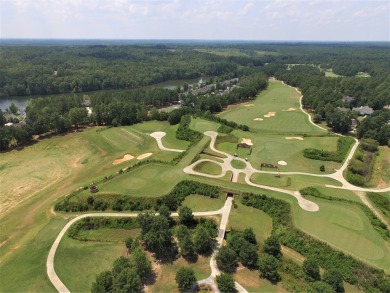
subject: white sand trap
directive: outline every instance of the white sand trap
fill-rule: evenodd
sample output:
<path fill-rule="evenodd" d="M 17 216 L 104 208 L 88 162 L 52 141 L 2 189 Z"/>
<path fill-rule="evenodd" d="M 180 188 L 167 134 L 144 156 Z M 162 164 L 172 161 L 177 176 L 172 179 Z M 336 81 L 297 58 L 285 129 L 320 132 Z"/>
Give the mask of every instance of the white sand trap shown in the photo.
<path fill-rule="evenodd" d="M 248 107 L 252 107 L 256 105 L 253 104 L 245 104 L 241 106 Z"/>
<path fill-rule="evenodd" d="M 296 140 L 304 140 L 303 137 L 285 137 L 285 139 L 291 140 L 295 139 Z"/>
<path fill-rule="evenodd" d="M 123 162 L 128 161 L 134 158 L 135 157 L 129 154 L 125 154 L 123 158 L 114 160 L 112 164 L 115 165 L 119 164 Z"/>
<path fill-rule="evenodd" d="M 265 119 L 261 118 L 256 118 L 253 120 L 258 121 L 263 121 Z"/>
<path fill-rule="evenodd" d="M 252 146 L 253 146 L 253 144 L 251 140 L 252 139 L 242 138 L 241 142 L 242 144 L 246 144 Z"/>
<path fill-rule="evenodd" d="M 278 162 L 279 165 L 283 165 L 284 166 L 288 164 L 284 161 L 278 161 Z"/>
<path fill-rule="evenodd" d="M 144 159 L 152 155 L 152 153 L 145 153 L 143 154 L 138 156 L 137 159 L 140 160 Z"/>
<path fill-rule="evenodd" d="M 276 112 L 268 112 L 268 114 L 265 114 L 264 117 L 268 118 L 272 117 L 276 115 Z"/>
<path fill-rule="evenodd" d="M 286 110 L 281 110 L 284 111 L 295 111 L 297 109 L 293 108 L 290 108 Z"/>

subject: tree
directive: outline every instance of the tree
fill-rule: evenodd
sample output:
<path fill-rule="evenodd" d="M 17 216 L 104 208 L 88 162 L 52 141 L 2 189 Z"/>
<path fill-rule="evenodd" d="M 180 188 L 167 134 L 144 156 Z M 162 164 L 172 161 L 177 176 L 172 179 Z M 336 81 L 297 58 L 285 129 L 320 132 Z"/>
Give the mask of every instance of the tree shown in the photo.
<path fill-rule="evenodd" d="M 312 283 L 307 290 L 307 293 L 334 293 L 334 289 L 328 284 L 324 282 L 320 281 L 315 281 L 317 282 Z"/>
<path fill-rule="evenodd" d="M 252 228 L 246 228 L 243 232 L 244 239 L 248 241 L 250 243 L 256 245 L 257 243 L 256 237 L 254 233 Z"/>
<path fill-rule="evenodd" d="M 179 219 L 180 223 L 185 225 L 187 226 L 191 226 L 194 222 L 195 221 L 193 215 L 191 208 L 184 206 L 179 209 Z"/>
<path fill-rule="evenodd" d="M 280 243 L 277 237 L 273 235 L 272 235 L 266 239 L 264 245 L 264 252 L 265 252 L 278 258 L 282 256 Z"/>
<path fill-rule="evenodd" d="M 188 258 L 194 256 L 195 253 L 194 244 L 189 235 L 186 235 L 186 236 L 180 239 L 179 241 L 179 245 L 181 253 L 184 258 Z"/>
<path fill-rule="evenodd" d="M 308 257 L 303 263 L 303 267 L 302 267 L 304 272 L 307 276 L 309 281 L 317 281 L 321 279 L 319 266 L 317 262 L 314 258 L 310 257 Z"/>
<path fill-rule="evenodd" d="M 111 292 L 113 288 L 113 279 L 112 274 L 110 271 L 106 271 L 104 272 L 103 272 L 98 275 L 97 276 L 95 281 L 92 285 L 91 293 L 102 293 Z"/>
<path fill-rule="evenodd" d="M 320 169 L 321 172 L 325 172 L 325 165 L 322 164 L 319 169 Z"/>
<path fill-rule="evenodd" d="M 341 273 L 337 270 L 335 269 L 330 269 L 326 270 L 323 276 L 323 281 L 330 285 L 336 292 L 341 293 L 339 292 L 344 292 L 343 281 L 343 277 Z"/>
<path fill-rule="evenodd" d="M 131 252 L 132 246 L 134 241 L 132 237 L 130 236 L 128 237 L 127 237 L 125 241 L 125 245 L 129 252 Z"/>
<path fill-rule="evenodd" d="M 320 123 L 322 119 L 322 116 L 318 114 L 314 114 L 313 117 L 313 122 L 316 123 Z"/>
<path fill-rule="evenodd" d="M 234 293 L 238 291 L 235 288 L 235 284 L 234 280 L 232 276 L 228 274 L 222 273 L 222 274 L 217 276 L 216 279 L 219 291 L 225 293 Z"/>
<path fill-rule="evenodd" d="M 83 124 L 86 120 L 88 116 L 88 114 L 86 108 L 71 108 L 69 112 L 69 117 L 72 124 L 76 126 L 76 128 L 81 124 Z"/>
<path fill-rule="evenodd" d="M 12 114 L 17 115 L 19 110 L 19 108 L 12 102 L 8 109 L 9 109 L 9 110 Z"/>
<path fill-rule="evenodd" d="M 214 246 L 214 241 L 210 234 L 206 228 L 200 225 L 195 229 L 194 236 L 194 243 L 195 251 L 201 254 L 207 253 L 211 251 L 213 244 Z"/>
<path fill-rule="evenodd" d="M 187 268 L 181 267 L 176 274 L 176 275 L 175 279 L 178 286 L 180 292 L 189 292 L 193 287 L 196 281 L 196 278 L 194 272 L 191 268 Z"/>
<path fill-rule="evenodd" d="M 280 280 L 280 277 L 277 270 L 278 268 L 278 261 L 274 256 L 267 254 L 265 254 L 259 258 L 259 268 L 260 276 L 269 280 L 272 282 L 276 282 Z"/>
<path fill-rule="evenodd" d="M 162 216 L 155 216 L 152 214 L 143 213 L 138 216 L 138 220 L 142 229 L 141 234 L 146 245 L 150 250 L 158 254 L 166 254 L 172 247 L 172 232 L 171 232 L 168 220 Z"/>
<path fill-rule="evenodd" d="M 152 270 L 151 262 L 150 261 L 141 247 L 137 247 L 139 248 L 135 248 L 131 256 L 130 261 L 131 267 L 135 269 L 138 274 L 143 282 L 145 281 L 147 277 L 151 274 Z"/>
<path fill-rule="evenodd" d="M 6 119 L 5 118 L 2 110 L 0 108 L 0 126 L 2 126 L 6 123 Z"/>
<path fill-rule="evenodd" d="M 221 247 L 216 257 L 216 260 L 218 268 L 224 272 L 229 273 L 233 273 L 236 269 L 238 263 L 237 260 L 237 255 L 235 251 L 230 248 L 226 247 Z"/>
<path fill-rule="evenodd" d="M 166 218 L 170 223 L 171 219 L 170 215 L 171 213 L 169 209 L 166 205 L 161 205 L 158 211 L 159 215 L 165 218 Z"/>
<path fill-rule="evenodd" d="M 112 290 L 116 293 L 137 293 L 142 292 L 142 285 L 140 277 L 134 268 L 129 268 L 131 269 L 126 269 L 121 272 L 114 280 L 114 290 Z"/>

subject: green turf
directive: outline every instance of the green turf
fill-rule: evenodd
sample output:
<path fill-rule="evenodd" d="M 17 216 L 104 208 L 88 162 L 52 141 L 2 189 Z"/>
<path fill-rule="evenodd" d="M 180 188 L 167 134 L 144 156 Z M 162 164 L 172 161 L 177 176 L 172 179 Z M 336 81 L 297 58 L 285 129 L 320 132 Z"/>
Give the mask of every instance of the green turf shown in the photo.
<path fill-rule="evenodd" d="M 347 190 L 331 188 L 316 186 L 316 190 L 317 189 L 323 194 L 327 196 L 335 197 L 336 198 L 354 201 L 360 203 L 362 203 L 360 199 L 354 192 Z"/>
<path fill-rule="evenodd" d="M 221 195 L 218 199 L 206 197 L 207 196 L 197 195 L 191 195 L 186 197 L 181 206 L 185 206 L 189 207 L 194 211 L 212 211 L 217 210 L 223 207 L 224 203 L 224 200 Z"/>
<path fill-rule="evenodd" d="M 356 77 L 360 77 L 364 78 L 371 77 L 370 74 L 369 74 L 365 72 L 359 72 L 354 76 Z"/>
<path fill-rule="evenodd" d="M 232 167 L 236 169 L 245 169 L 246 167 L 246 163 L 239 160 L 232 160 L 231 163 Z"/>
<path fill-rule="evenodd" d="M 216 175 L 221 174 L 222 170 L 222 168 L 220 165 L 210 162 L 200 162 L 200 163 L 196 165 L 194 169 L 195 171 L 213 175 Z"/>
<path fill-rule="evenodd" d="M 305 232 L 319 239 L 328 243 L 332 246 L 349 254 L 369 264 L 390 272 L 390 253 L 387 247 L 386 241 L 376 232 L 361 209 L 351 204 L 325 200 L 311 197 L 307 198 L 315 202 L 319 205 L 319 211 L 315 213 L 301 211 L 295 211 L 294 216 L 295 224 Z"/>
<path fill-rule="evenodd" d="M 287 140 L 285 135 L 260 135 L 244 131 L 236 130 L 231 133 L 237 137 L 252 139 L 252 153 L 249 155 L 248 149 L 240 148 L 236 149 L 236 143 L 227 142 L 217 143 L 217 149 L 232 155 L 236 154 L 241 158 L 247 158 L 254 168 L 260 169 L 260 163 L 270 163 L 278 166 L 281 172 L 298 171 L 296 172 L 315 173 L 319 174 L 326 173 L 333 173 L 335 169 L 340 168 L 341 164 L 334 162 L 327 162 L 305 158 L 303 155 L 303 149 L 310 147 L 318 148 L 323 150 L 336 151 L 338 137 L 306 137 L 302 140 Z M 279 160 L 287 162 L 287 166 L 278 165 Z M 320 172 L 320 165 L 325 165 L 325 172 Z M 271 169 L 268 171 L 275 171 L 275 169 Z"/>
<path fill-rule="evenodd" d="M 71 292 L 89 292 L 96 275 L 106 270 L 110 270 L 115 259 L 127 253 L 124 243 L 108 242 L 80 241 L 72 239 L 67 236 L 64 236 L 57 251 L 55 259 L 55 267 L 58 275 Z"/>
<path fill-rule="evenodd" d="M 302 175 L 285 175 L 281 174 L 280 178 L 273 174 L 264 174 L 256 173 L 252 175 L 251 180 L 254 183 L 258 184 L 278 187 L 291 190 L 298 190 L 305 187 L 310 186 L 321 186 L 330 185 L 341 186 L 341 183 L 335 180 L 330 178 L 318 177 Z"/>
<path fill-rule="evenodd" d="M 123 243 L 126 239 L 126 238 L 130 236 L 134 238 L 136 238 L 140 233 L 140 229 L 134 229 L 130 230 L 126 229 L 120 229 L 102 228 L 98 228 L 100 229 L 84 230 L 82 231 L 78 234 L 80 238 L 84 239 L 82 240 L 105 242 L 119 242 Z"/>
<path fill-rule="evenodd" d="M 342 77 L 342 76 L 337 74 L 332 71 L 332 69 L 326 69 L 328 70 L 324 70 L 326 78 L 327 77 Z"/>
<path fill-rule="evenodd" d="M 220 126 L 220 124 L 215 122 L 210 121 L 200 118 L 193 118 L 191 119 L 190 128 L 203 134 L 206 131 L 217 131 Z"/>
<path fill-rule="evenodd" d="M 255 106 L 251 107 L 246 107 L 240 104 L 221 113 L 219 116 L 228 120 L 234 121 L 240 124 L 245 124 L 249 126 L 251 130 L 261 133 L 267 132 L 280 133 L 311 133 L 316 134 L 325 132 L 310 123 L 306 114 L 299 110 L 300 105 L 299 100 L 300 94 L 294 89 L 277 81 L 270 80 L 268 89 L 260 93 L 255 100 L 251 102 Z M 268 118 L 263 116 L 269 112 L 276 112 L 276 116 Z M 295 108 L 295 111 L 282 111 L 290 108 Z M 254 118 L 262 118 L 264 121 L 255 121 Z"/>
<path fill-rule="evenodd" d="M 257 242 L 262 242 L 270 236 L 272 228 L 272 219 L 265 213 L 257 209 L 250 207 L 245 206 L 241 204 L 239 198 L 236 198 L 235 201 L 237 208 L 232 207 L 228 222 L 227 229 L 237 230 L 241 231 L 247 228 L 252 228 L 256 236 Z"/>

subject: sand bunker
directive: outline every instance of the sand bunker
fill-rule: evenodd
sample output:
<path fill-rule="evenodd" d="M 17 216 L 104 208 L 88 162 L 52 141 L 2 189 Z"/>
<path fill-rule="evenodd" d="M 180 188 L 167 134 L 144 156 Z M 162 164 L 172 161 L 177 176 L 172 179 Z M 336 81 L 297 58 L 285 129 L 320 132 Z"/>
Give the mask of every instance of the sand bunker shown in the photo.
<path fill-rule="evenodd" d="M 276 112 L 267 112 L 269 113 L 263 116 L 267 118 L 268 118 L 272 117 L 276 115 Z"/>
<path fill-rule="evenodd" d="M 303 137 L 286 137 L 284 138 L 290 140 L 294 139 L 299 140 L 303 140 Z"/>
<path fill-rule="evenodd" d="M 246 144 L 252 146 L 253 146 L 253 144 L 251 140 L 252 139 L 242 138 L 241 142 L 242 144 Z"/>
<path fill-rule="evenodd" d="M 140 160 L 141 160 L 148 157 L 152 155 L 152 153 L 145 153 L 143 154 L 138 156 L 137 159 Z"/>
<path fill-rule="evenodd" d="M 245 104 L 241 106 L 248 107 L 252 107 L 256 105 L 253 104 Z"/>
<path fill-rule="evenodd" d="M 119 164 L 123 162 L 128 161 L 134 158 L 135 157 L 129 154 L 125 154 L 123 158 L 114 160 L 112 164 L 115 165 Z"/>
<path fill-rule="evenodd" d="M 290 108 L 286 110 L 281 110 L 284 111 L 295 111 L 297 109 L 293 108 Z"/>
<path fill-rule="evenodd" d="M 256 118 L 253 120 L 258 121 L 263 121 L 265 119 L 261 118 Z"/>
<path fill-rule="evenodd" d="M 284 161 L 278 161 L 279 166 L 280 165 L 284 165 L 283 166 L 288 164 Z"/>

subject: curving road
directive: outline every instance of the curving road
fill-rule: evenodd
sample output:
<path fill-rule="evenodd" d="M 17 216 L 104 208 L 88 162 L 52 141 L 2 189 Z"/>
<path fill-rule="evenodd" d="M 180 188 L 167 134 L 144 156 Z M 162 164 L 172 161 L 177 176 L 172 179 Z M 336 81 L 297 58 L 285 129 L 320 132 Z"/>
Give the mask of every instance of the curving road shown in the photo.
<path fill-rule="evenodd" d="M 158 132 L 154 132 L 150 134 L 150 136 L 156 139 L 159 149 L 162 150 L 174 152 L 184 152 L 184 150 L 169 148 L 165 147 L 162 142 L 162 138 L 167 135 L 166 134 L 165 132 L 160 131 Z"/>

